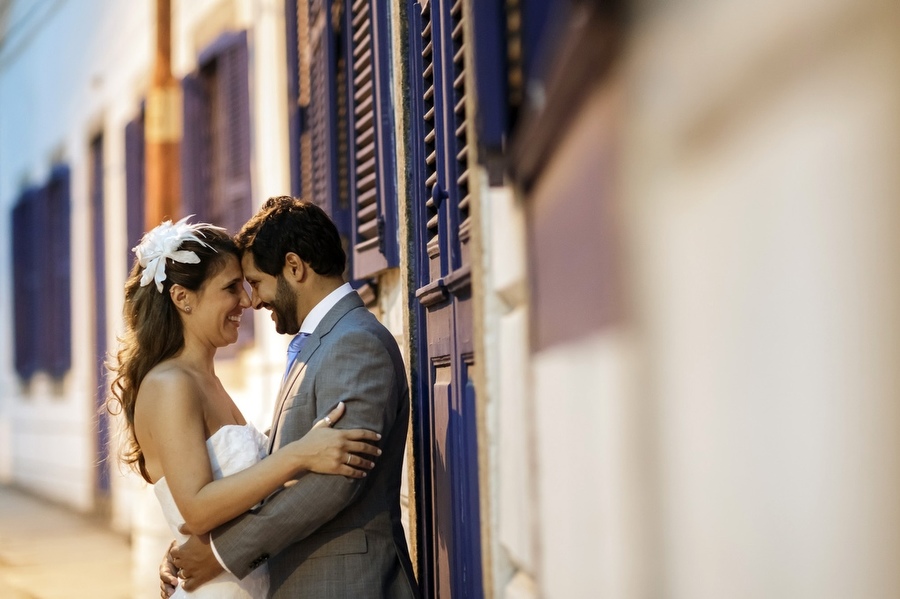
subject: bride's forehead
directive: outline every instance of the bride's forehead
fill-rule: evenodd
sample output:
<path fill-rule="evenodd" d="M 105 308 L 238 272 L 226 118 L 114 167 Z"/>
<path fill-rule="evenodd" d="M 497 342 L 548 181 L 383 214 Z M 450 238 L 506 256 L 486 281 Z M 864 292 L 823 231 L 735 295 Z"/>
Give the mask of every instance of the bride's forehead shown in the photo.
<path fill-rule="evenodd" d="M 212 278 L 226 278 L 230 279 L 235 277 L 242 278 L 243 274 L 242 273 L 241 265 L 236 256 L 232 255 L 228 255 L 220 269 L 214 274 Z"/>

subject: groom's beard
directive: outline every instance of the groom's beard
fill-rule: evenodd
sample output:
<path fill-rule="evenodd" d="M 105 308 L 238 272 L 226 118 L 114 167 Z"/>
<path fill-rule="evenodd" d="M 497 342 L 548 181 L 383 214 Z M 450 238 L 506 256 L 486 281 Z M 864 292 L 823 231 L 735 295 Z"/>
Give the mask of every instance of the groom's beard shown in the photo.
<path fill-rule="evenodd" d="M 274 299 L 270 304 L 273 313 L 275 314 L 276 330 L 279 334 L 287 334 L 294 335 L 299 332 L 300 324 L 297 320 L 297 300 L 295 295 L 283 276 L 278 275 L 276 285 L 276 295 Z"/>

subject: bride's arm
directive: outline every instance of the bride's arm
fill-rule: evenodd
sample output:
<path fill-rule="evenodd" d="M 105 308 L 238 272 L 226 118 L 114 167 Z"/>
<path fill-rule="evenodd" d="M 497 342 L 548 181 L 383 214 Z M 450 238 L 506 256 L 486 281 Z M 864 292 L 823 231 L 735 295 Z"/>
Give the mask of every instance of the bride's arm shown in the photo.
<path fill-rule="evenodd" d="M 381 451 L 367 441 L 376 442 L 380 436 L 376 433 L 359 429 L 339 430 L 319 425 L 301 439 L 290 444 L 253 466 L 235 474 L 214 481 L 206 446 L 204 416 L 199 396 L 189 377 L 175 371 L 162 376 L 147 377 L 142 384 L 138 401 L 153 402 L 153 409 L 141 411 L 141 416 L 148 419 L 151 440 L 175 502 L 184 518 L 188 529 L 194 534 L 200 535 L 250 509 L 288 481 L 307 471 L 361 478 L 375 464 L 354 454 L 378 455 Z M 334 422 L 342 415 L 341 408 L 331 417 Z"/>

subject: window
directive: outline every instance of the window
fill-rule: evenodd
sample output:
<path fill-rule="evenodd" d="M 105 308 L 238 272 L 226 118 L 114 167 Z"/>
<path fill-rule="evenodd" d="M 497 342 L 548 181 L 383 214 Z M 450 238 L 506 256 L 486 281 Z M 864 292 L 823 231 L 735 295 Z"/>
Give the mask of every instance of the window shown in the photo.
<path fill-rule="evenodd" d="M 184 109 L 184 126 L 181 152 L 182 172 L 182 214 L 195 214 L 194 222 L 207 222 L 224 227 L 232 234 L 236 233 L 252 214 L 250 101 L 247 33 L 241 32 L 224 34 L 200 55 L 198 70 L 183 79 Z M 244 313 L 238 347 L 253 339 L 252 310 Z"/>
<path fill-rule="evenodd" d="M 54 169 L 45 185 L 27 189 L 20 196 L 13 209 L 12 218 L 12 241 L 13 249 L 15 369 L 23 379 L 28 379 L 39 370 L 59 379 L 69 370 L 71 363 L 70 220 L 70 176 L 68 167 L 60 166 Z"/>
<path fill-rule="evenodd" d="M 319 0 L 288 0 L 286 3 L 291 124 L 292 189 L 304 198 L 321 206 L 334 220 L 347 245 L 352 280 L 365 279 L 399 263 L 397 236 L 393 113 L 391 107 L 390 41 L 386 4 L 372 0 L 356 0 L 330 3 Z"/>

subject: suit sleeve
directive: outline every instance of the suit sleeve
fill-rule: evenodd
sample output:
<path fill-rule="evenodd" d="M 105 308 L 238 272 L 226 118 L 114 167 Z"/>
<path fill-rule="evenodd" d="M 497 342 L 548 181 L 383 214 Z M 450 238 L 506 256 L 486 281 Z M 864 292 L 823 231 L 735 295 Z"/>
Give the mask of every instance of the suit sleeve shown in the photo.
<path fill-rule="evenodd" d="M 278 554 L 288 546 L 305 538 L 331 520 L 360 495 L 378 472 L 378 463 L 366 479 L 354 479 L 334 475 L 306 474 L 295 485 L 283 490 L 268 500 L 259 510 L 246 513 L 214 530 L 211 534 L 216 550 L 229 570 L 241 579 L 271 556 Z M 314 379 L 317 417 L 323 418 L 339 401 L 345 401 L 346 413 L 337 424 L 337 428 L 364 428 L 378 432 L 387 439 L 397 415 L 397 383 L 393 361 L 383 342 L 371 332 L 357 330 L 345 334 L 320 349 L 326 350 Z"/>

